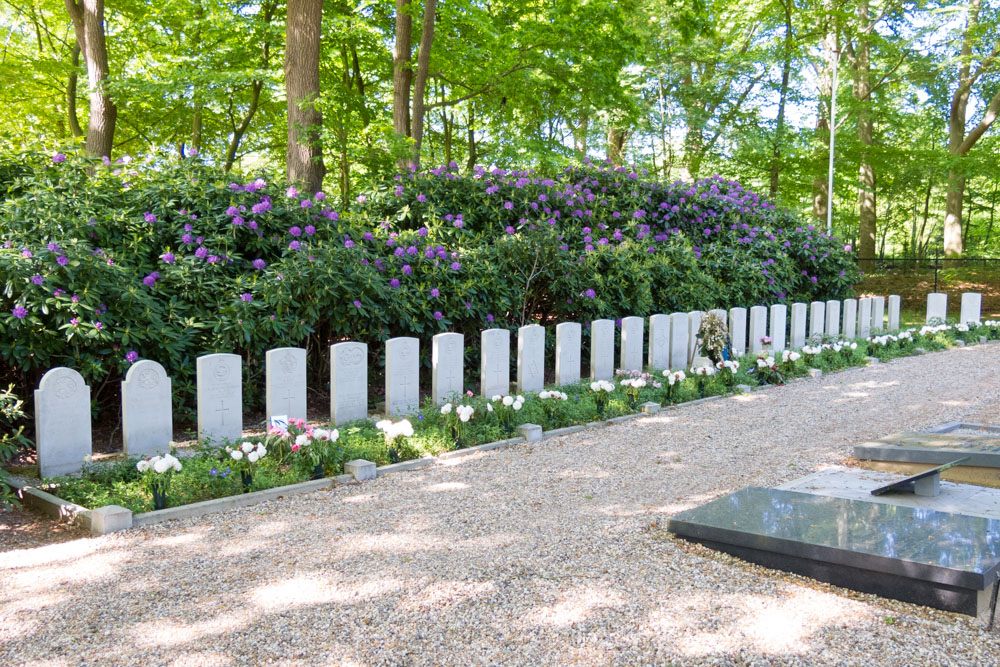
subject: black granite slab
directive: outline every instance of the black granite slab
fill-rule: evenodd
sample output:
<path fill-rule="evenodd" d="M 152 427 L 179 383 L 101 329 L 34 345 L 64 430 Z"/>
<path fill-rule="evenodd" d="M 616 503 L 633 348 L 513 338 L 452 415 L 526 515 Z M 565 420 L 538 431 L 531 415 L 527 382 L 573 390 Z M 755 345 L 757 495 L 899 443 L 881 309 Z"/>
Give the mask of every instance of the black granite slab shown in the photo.
<path fill-rule="evenodd" d="M 988 596 L 1000 570 L 1000 520 L 766 488 L 751 487 L 671 517 L 666 528 L 680 536 L 765 566 L 795 572 L 840 586 L 971 615 L 982 615 Z"/>
<path fill-rule="evenodd" d="M 970 466 L 1000 468 L 1000 438 L 995 435 L 983 435 L 940 433 L 919 433 L 915 432 L 894 434 L 881 439 L 856 445 L 854 449 L 854 457 L 863 460 L 937 464 L 944 464 L 961 457 L 969 457 L 963 465 Z"/>

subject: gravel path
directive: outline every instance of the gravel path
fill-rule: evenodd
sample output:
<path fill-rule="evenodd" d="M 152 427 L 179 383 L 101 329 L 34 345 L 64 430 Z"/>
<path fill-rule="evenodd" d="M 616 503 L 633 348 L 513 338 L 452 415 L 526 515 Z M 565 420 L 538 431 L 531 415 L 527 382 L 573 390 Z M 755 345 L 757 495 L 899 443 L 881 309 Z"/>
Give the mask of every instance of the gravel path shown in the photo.
<path fill-rule="evenodd" d="M 1000 665 L 1000 632 L 990 635 L 969 618 L 860 594 L 747 564 L 671 538 L 656 522 L 678 511 L 748 485 L 772 486 L 846 458 L 859 440 L 957 419 L 997 424 L 1000 405 L 1000 345 L 975 346 L 858 369 L 547 441 L 473 456 L 430 468 L 220 514 L 90 539 L 0 553 L 0 664 L 351 664 L 931 664 Z"/>

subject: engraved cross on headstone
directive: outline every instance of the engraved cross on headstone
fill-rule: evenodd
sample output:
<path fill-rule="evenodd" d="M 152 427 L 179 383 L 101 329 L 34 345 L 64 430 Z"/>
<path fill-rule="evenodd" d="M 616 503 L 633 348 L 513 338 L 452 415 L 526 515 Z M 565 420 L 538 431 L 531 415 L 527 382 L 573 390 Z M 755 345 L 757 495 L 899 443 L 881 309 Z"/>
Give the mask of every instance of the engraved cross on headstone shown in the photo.
<path fill-rule="evenodd" d="M 220 414 L 220 424 L 225 426 L 225 412 L 230 411 L 230 408 L 226 408 L 224 405 L 224 400 L 220 400 L 220 407 L 215 411 Z"/>

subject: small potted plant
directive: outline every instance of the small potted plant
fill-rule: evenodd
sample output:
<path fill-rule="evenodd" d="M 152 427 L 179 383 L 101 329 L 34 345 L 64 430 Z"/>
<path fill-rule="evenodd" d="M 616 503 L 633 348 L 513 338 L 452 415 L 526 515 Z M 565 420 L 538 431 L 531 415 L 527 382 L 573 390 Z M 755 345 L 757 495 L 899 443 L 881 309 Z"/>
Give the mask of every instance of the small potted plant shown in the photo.
<path fill-rule="evenodd" d="M 453 407 L 451 403 L 445 403 L 440 410 L 450 428 L 451 434 L 455 442 L 455 449 L 461 449 L 464 445 L 463 438 L 464 426 L 473 416 L 475 412 L 474 408 L 470 405 L 464 405 L 460 404 Z"/>
<path fill-rule="evenodd" d="M 676 371 L 664 370 L 663 374 L 667 381 L 665 395 L 666 393 L 665 404 L 673 404 L 676 389 L 686 378 L 684 371 Z"/>
<path fill-rule="evenodd" d="M 692 368 L 691 373 L 695 378 L 697 383 L 699 398 L 705 398 L 706 386 L 709 380 L 709 378 L 715 374 L 715 369 L 710 366 L 699 366 L 701 367 Z"/>
<path fill-rule="evenodd" d="M 389 458 L 391 463 L 398 463 L 400 460 L 400 453 L 397 447 L 400 439 L 412 436 L 414 433 L 413 427 L 408 419 L 404 419 L 399 422 L 395 423 L 388 419 L 384 419 L 376 423 L 376 428 L 383 431 Z"/>
<path fill-rule="evenodd" d="M 261 443 L 255 444 L 245 440 L 237 447 L 226 446 L 225 450 L 233 461 L 233 467 L 239 471 L 244 494 L 252 490 L 253 476 L 256 465 L 267 453 L 266 447 Z"/>
<path fill-rule="evenodd" d="M 137 462 L 136 467 L 144 479 L 152 495 L 154 510 L 166 509 L 167 499 L 173 474 L 182 470 L 182 466 L 179 460 L 169 453 L 159 456 L 148 457 Z"/>

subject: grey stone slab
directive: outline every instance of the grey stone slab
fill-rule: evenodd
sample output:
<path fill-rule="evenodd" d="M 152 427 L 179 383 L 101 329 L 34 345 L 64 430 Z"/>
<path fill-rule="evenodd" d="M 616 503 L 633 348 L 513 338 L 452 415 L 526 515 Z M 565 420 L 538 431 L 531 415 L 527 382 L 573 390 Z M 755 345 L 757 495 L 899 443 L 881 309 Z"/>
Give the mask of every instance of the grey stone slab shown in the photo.
<path fill-rule="evenodd" d="M 951 421 L 936 426 L 926 431 L 930 433 L 943 433 L 960 432 L 963 434 L 972 434 L 981 435 L 1000 434 L 1000 426 L 956 421 Z"/>
<path fill-rule="evenodd" d="M 564 322 L 556 325 L 556 350 L 555 381 L 557 386 L 561 386 L 578 383 L 581 378 L 581 362 L 582 328 L 579 323 L 571 322 Z"/>
<path fill-rule="evenodd" d="M 43 374 L 38 388 L 34 393 L 34 403 L 37 452 L 41 478 L 80 472 L 86 457 L 92 454 L 90 399 L 90 389 L 81 375 L 73 369 L 58 366 Z"/>
<path fill-rule="evenodd" d="M 729 310 L 729 323 L 728 327 L 730 335 L 731 347 L 733 355 L 737 359 L 745 355 L 747 350 L 747 308 L 737 307 Z"/>
<path fill-rule="evenodd" d="M 482 332 L 480 342 L 481 360 L 480 373 L 481 395 L 488 398 L 497 395 L 507 395 L 510 391 L 510 331 L 506 329 L 490 329 Z"/>
<path fill-rule="evenodd" d="M 376 463 L 362 459 L 355 459 L 344 464 L 344 469 L 345 473 L 351 475 L 355 481 L 362 481 L 376 478 L 377 474 L 376 469 Z"/>
<path fill-rule="evenodd" d="M 685 311 L 670 314 L 670 351 L 669 368 L 672 370 L 687 370 L 689 367 L 688 350 L 689 346 L 688 344 L 689 326 L 688 315 Z"/>
<path fill-rule="evenodd" d="M 161 364 L 151 360 L 140 360 L 131 366 L 121 384 L 122 400 L 122 423 L 124 450 L 128 456 L 150 456 L 167 452 L 173 436 L 172 398 L 171 381 Z"/>
<path fill-rule="evenodd" d="M 850 298 L 843 301 L 843 333 L 845 338 L 849 340 L 857 337 L 857 317 L 858 303 L 857 299 Z"/>
<path fill-rule="evenodd" d="M 858 300 L 858 337 L 866 339 L 871 336 L 872 308 L 872 299 L 868 297 L 863 297 Z"/>
<path fill-rule="evenodd" d="M 198 432 L 199 441 L 216 446 L 229 442 L 234 442 L 242 437 L 242 361 L 240 355 L 220 353 L 198 357 L 196 364 L 197 372 L 197 398 Z"/>
<path fill-rule="evenodd" d="M 960 323 L 981 322 L 981 313 L 982 297 L 981 293 L 973 292 L 967 292 L 962 294 L 961 302 L 960 319 Z"/>
<path fill-rule="evenodd" d="M 893 332 L 900 330 L 900 320 L 901 298 L 899 295 L 890 295 L 888 299 L 888 331 Z"/>
<path fill-rule="evenodd" d="M 796 350 L 800 349 L 805 345 L 806 337 L 807 315 L 808 306 L 803 303 L 793 303 L 791 311 L 790 340 L 790 350 Z"/>
<path fill-rule="evenodd" d="M 266 413 L 267 417 L 284 415 L 296 419 L 306 419 L 306 391 L 307 387 L 306 372 L 306 350 L 301 348 L 284 347 L 270 350 L 266 353 L 265 392 Z"/>
<path fill-rule="evenodd" d="M 385 386 L 386 412 L 390 417 L 409 414 L 419 409 L 419 340 L 414 337 L 396 337 L 386 341 Z"/>
<path fill-rule="evenodd" d="M 1000 468 L 1000 435 L 996 434 L 973 435 L 969 434 L 905 432 L 887 436 L 878 440 L 861 443 L 854 447 L 854 456 L 862 460 L 922 463 L 941 465 L 962 457 L 970 457 L 965 465 L 992 468 Z"/>
<path fill-rule="evenodd" d="M 885 331 L 885 298 L 881 296 L 877 296 L 872 298 L 872 311 L 871 330 L 873 335 L 877 333 L 880 334 Z"/>
<path fill-rule="evenodd" d="M 621 344 L 620 361 L 623 369 L 627 371 L 642 369 L 643 361 L 643 352 L 644 322 L 643 318 L 635 316 L 629 316 L 622 319 L 621 330 Z"/>
<path fill-rule="evenodd" d="M 654 370 L 664 370 L 670 368 L 671 340 L 671 319 L 669 314 L 655 314 L 649 317 L 649 337 L 647 365 Z"/>
<path fill-rule="evenodd" d="M 829 300 L 826 302 L 825 317 L 825 333 L 829 336 L 839 336 L 841 332 L 840 323 L 840 311 L 841 303 L 837 300 Z"/>
<path fill-rule="evenodd" d="M 517 353 L 517 388 L 519 392 L 535 392 L 540 391 L 544 388 L 545 356 L 545 327 L 535 324 L 518 328 Z M 613 347 L 614 321 L 606 320 L 611 326 L 611 338 Z"/>
<path fill-rule="evenodd" d="M 660 411 L 661 403 L 653 402 L 647 402 L 639 405 L 640 411 L 644 414 L 651 415 L 656 414 Z"/>
<path fill-rule="evenodd" d="M 765 346 L 761 339 L 767 335 L 767 308 L 763 306 L 754 306 L 750 308 L 749 321 L 749 354 L 756 354 L 762 351 Z"/>
<path fill-rule="evenodd" d="M 705 314 L 701 311 L 690 311 L 688 314 L 688 342 L 687 359 L 693 359 L 696 355 L 698 342 L 697 335 L 700 328 L 702 319 Z"/>
<path fill-rule="evenodd" d="M 809 336 L 812 337 L 822 336 L 825 332 L 825 318 L 826 306 L 824 302 L 811 302 L 810 306 L 809 321 Z"/>
<path fill-rule="evenodd" d="M 615 365 L 615 324 L 612 319 L 594 320 L 591 324 L 591 359 L 590 364 L 592 380 L 609 380 L 614 377 Z"/>
<path fill-rule="evenodd" d="M 450 401 L 453 396 L 464 393 L 464 338 L 462 334 L 449 332 L 437 334 L 432 337 L 432 399 L 437 406 Z"/>
<path fill-rule="evenodd" d="M 330 384 L 331 396 L 330 400 L 331 422 L 335 425 L 366 418 L 368 414 L 368 350 L 366 344 L 358 342 L 341 342 L 330 346 Z"/>
<path fill-rule="evenodd" d="M 770 307 L 770 336 L 772 340 L 772 349 L 776 352 L 781 352 L 786 349 L 787 343 L 787 306 L 784 304 L 775 304 Z"/>
<path fill-rule="evenodd" d="M 789 570 L 845 587 L 974 616 L 981 615 L 988 601 L 988 594 L 1000 568 L 1000 520 L 776 489 L 750 487 L 671 517 L 666 528 L 678 535 L 766 566 Z"/>
<path fill-rule="evenodd" d="M 103 535 L 128 529 L 132 527 L 133 519 L 133 514 L 130 509 L 115 505 L 108 505 L 91 511 L 91 534 L 95 536 Z"/>
<path fill-rule="evenodd" d="M 528 423 L 518 426 L 518 431 L 526 442 L 534 442 L 542 439 L 542 427 L 539 425 Z"/>
<path fill-rule="evenodd" d="M 947 320 L 947 294 L 941 293 L 929 293 L 927 297 L 926 320 L 926 324 L 930 324 L 934 322 L 943 323 Z"/>
<path fill-rule="evenodd" d="M 940 493 L 935 496 L 920 496 L 908 493 L 893 493 L 875 496 L 870 493 L 878 488 L 903 479 L 904 475 L 836 466 L 781 484 L 778 489 L 809 493 L 822 496 L 844 498 L 919 509 L 932 510 L 1000 520 L 1000 489 L 988 488 L 970 484 L 961 484 L 940 480 Z"/>
<path fill-rule="evenodd" d="M 918 496 L 936 496 L 940 494 L 940 487 L 941 473 L 968 461 L 968 457 L 963 457 L 942 465 L 889 483 L 881 487 L 872 490 L 871 494 L 876 496 L 896 492 L 911 492 Z"/>

